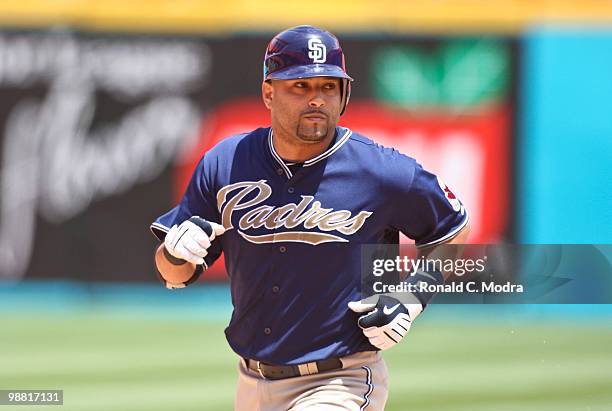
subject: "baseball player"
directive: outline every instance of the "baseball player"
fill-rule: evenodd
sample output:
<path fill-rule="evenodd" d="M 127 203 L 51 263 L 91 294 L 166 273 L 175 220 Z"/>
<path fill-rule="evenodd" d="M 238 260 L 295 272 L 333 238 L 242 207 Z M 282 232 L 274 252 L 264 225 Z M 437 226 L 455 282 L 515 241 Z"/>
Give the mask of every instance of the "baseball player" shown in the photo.
<path fill-rule="evenodd" d="M 271 40 L 265 54 L 262 90 L 263 102 L 271 113 L 271 126 L 226 138 L 203 155 L 179 204 L 152 224 L 152 231 L 162 243 L 155 253 L 156 265 L 167 288 L 182 288 L 196 280 L 223 252 L 231 286 L 233 313 L 226 331 L 227 341 L 240 358 L 235 409 L 243 411 L 318 410 L 383 410 L 388 396 L 386 366 L 379 352 L 401 342 L 431 295 L 416 295 L 414 304 L 405 304 L 389 294 L 361 301 L 361 245 L 366 244 L 398 244 L 400 232 L 415 240 L 417 246 L 431 248 L 442 243 L 465 243 L 469 218 L 463 206 L 436 176 L 424 170 L 415 160 L 337 124 L 348 103 L 353 79 L 346 72 L 344 55 L 335 35 L 313 26 L 299 26 L 282 31 Z M 409 279 L 438 285 L 445 280 L 442 273 L 420 273 Z"/>

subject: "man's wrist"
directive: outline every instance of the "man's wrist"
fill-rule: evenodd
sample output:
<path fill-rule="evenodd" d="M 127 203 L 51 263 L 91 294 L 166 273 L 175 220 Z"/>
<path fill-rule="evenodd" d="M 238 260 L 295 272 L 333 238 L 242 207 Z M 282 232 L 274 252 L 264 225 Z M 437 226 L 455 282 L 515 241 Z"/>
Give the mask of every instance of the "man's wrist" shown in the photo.
<path fill-rule="evenodd" d="M 425 307 L 421 304 L 416 303 L 414 304 L 406 304 L 405 307 L 407 308 L 409 316 L 411 321 L 414 321 L 418 315 L 420 315 L 423 311 Z"/>
<path fill-rule="evenodd" d="M 412 274 L 406 280 L 407 284 L 412 284 L 416 289 L 410 294 L 422 307 L 422 311 L 436 294 L 434 291 L 429 291 L 429 289 L 435 289 L 440 285 L 444 284 L 445 280 L 443 274 L 438 271 L 428 271 L 418 270 Z M 421 287 L 421 284 L 426 284 L 428 287 Z"/>
<path fill-rule="evenodd" d="M 172 265 L 179 266 L 185 264 L 187 261 L 183 259 L 178 258 L 170 254 L 166 247 L 164 246 L 162 251 L 164 256 Z"/>
<path fill-rule="evenodd" d="M 196 280 L 203 271 L 203 267 L 194 264 L 188 261 L 186 261 L 178 265 L 173 264 L 166 253 L 164 253 L 165 247 L 162 243 L 158 248 L 155 254 L 155 263 L 160 280 L 169 288 L 181 288 L 188 285 Z"/>

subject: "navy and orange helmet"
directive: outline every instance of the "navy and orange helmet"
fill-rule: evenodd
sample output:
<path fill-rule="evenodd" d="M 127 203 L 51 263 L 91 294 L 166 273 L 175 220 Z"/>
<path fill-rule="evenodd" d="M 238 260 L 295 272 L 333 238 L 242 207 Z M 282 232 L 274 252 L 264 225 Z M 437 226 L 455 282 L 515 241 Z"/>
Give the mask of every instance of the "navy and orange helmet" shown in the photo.
<path fill-rule="evenodd" d="M 270 42 L 266 50 L 264 61 L 263 76 L 264 81 L 273 80 L 287 80 L 317 77 L 333 77 L 342 79 L 342 114 L 345 110 L 350 96 L 350 83 L 354 80 L 346 72 L 345 59 L 344 54 L 337 38 L 330 32 L 312 26 L 304 25 L 287 29 L 276 35 Z"/>

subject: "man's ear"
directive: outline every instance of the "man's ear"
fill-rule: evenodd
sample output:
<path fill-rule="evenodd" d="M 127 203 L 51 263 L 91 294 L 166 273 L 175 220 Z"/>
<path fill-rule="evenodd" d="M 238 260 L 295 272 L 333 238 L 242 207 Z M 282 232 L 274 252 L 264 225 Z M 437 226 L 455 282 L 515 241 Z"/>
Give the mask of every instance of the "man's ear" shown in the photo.
<path fill-rule="evenodd" d="M 273 97 L 273 87 L 270 81 L 264 81 L 262 84 L 262 98 L 265 106 L 269 109 L 271 109 L 271 105 Z"/>

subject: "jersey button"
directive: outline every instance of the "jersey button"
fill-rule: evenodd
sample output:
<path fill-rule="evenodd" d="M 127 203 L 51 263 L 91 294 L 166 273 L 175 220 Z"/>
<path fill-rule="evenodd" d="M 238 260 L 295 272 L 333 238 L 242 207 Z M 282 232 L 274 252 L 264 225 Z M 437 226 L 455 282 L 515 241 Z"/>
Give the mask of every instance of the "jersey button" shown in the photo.
<path fill-rule="evenodd" d="M 267 326 L 264 330 L 264 334 L 266 335 L 270 335 L 271 333 L 271 329 L 268 327 Z"/>
<path fill-rule="evenodd" d="M 287 193 L 294 193 L 294 191 L 295 191 L 293 187 L 289 187 L 287 191 L 289 192 Z"/>
<path fill-rule="evenodd" d="M 281 253 L 285 253 L 286 252 L 286 248 L 285 246 L 281 246 L 280 245 L 279 250 Z"/>
<path fill-rule="evenodd" d="M 280 291 L 280 287 L 276 285 L 272 287 L 272 292 L 274 293 L 278 293 Z"/>
<path fill-rule="evenodd" d="M 277 168 L 277 174 L 280 176 L 284 174 L 283 170 L 279 168 L 278 170 Z"/>

